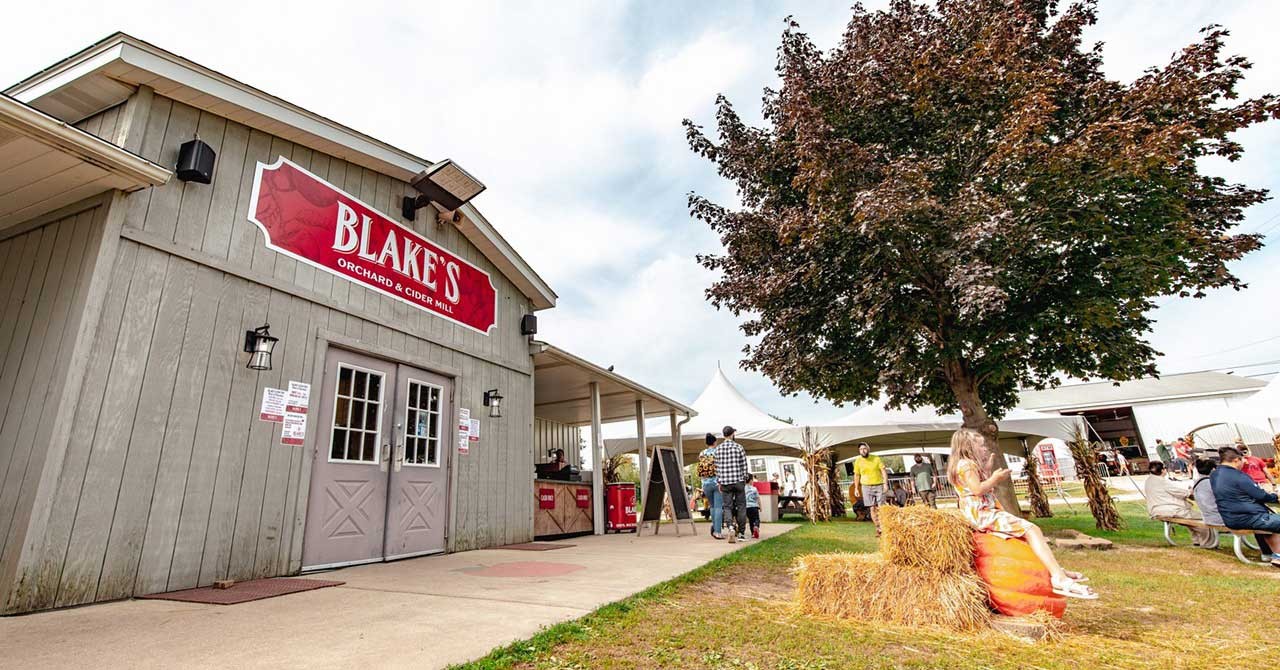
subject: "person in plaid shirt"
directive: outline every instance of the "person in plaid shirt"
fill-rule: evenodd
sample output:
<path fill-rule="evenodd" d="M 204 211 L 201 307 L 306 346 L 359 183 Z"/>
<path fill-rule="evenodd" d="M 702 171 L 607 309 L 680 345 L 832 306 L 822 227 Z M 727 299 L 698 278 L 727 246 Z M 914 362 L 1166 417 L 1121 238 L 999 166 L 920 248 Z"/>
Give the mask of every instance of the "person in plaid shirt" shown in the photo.
<path fill-rule="evenodd" d="M 735 529 L 729 529 L 726 533 L 729 542 L 744 540 L 747 521 L 745 497 L 745 485 L 748 473 L 748 468 L 745 450 L 732 438 L 736 430 L 731 426 L 725 426 L 722 433 L 724 439 L 716 448 L 714 454 L 719 488 L 723 496 L 724 521 L 727 526 L 732 520 Z"/>

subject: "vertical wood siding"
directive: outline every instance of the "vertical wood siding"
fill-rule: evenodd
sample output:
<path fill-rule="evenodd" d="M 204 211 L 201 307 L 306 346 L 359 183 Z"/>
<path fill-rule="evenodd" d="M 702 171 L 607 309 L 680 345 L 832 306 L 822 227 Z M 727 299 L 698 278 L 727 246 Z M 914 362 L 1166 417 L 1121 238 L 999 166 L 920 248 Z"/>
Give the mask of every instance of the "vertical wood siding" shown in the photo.
<path fill-rule="evenodd" d="M 576 427 L 541 418 L 535 418 L 534 429 L 535 448 L 534 455 L 535 461 L 540 463 L 549 461 L 548 452 L 552 449 L 560 448 L 565 450 L 566 460 L 575 467 L 581 467 L 582 446 L 581 429 Z"/>
<path fill-rule="evenodd" d="M 405 225 L 488 272 L 497 288 L 498 327 L 489 338 L 268 250 L 246 215 L 255 165 L 284 156 L 396 219 L 401 197 L 415 192 L 403 182 L 158 96 L 153 99 L 140 143 L 142 155 L 163 165 L 174 165 L 179 145 L 197 134 L 217 152 L 214 183 L 206 185 L 177 181 L 127 196 L 123 238 L 120 242 L 42 546 L 22 583 L 36 592 L 22 595 L 38 609 L 204 585 L 221 578 L 243 579 L 292 573 L 299 570 L 313 443 L 301 448 L 280 445 L 280 425 L 257 420 L 262 389 L 301 379 L 320 389 L 320 371 L 314 369 L 320 333 L 337 333 L 423 368 L 457 372 L 455 406 L 470 408 L 483 422 L 482 441 L 456 458 L 449 550 L 457 551 L 532 540 L 533 406 L 532 363 L 518 320 L 529 308 L 528 300 L 451 226 L 439 226 L 428 215 Z M 74 247 L 72 233 L 60 247 L 57 227 L 47 226 L 0 246 L 0 289 L 19 281 L 29 293 L 27 276 L 58 249 Z M 272 371 L 248 371 L 241 350 L 243 331 L 266 323 L 280 339 Z M 488 419 L 481 406 L 482 391 L 497 387 L 507 398 L 503 419 Z M 81 123 L 89 132 L 112 132 L 120 116 L 118 107 Z M 5 318 L 0 329 L 0 352 L 8 351 L 14 324 L 29 331 L 35 317 Z M 18 314 L 32 309 L 22 298 L 10 297 L 0 308 Z M 19 394 L 4 391 L 7 376 L 0 377 L 0 409 Z M 20 369 L 27 354 L 9 354 L 0 363 L 8 376 L 10 357 Z M 328 419 L 317 414 L 310 418 L 309 440 Z M 10 458 L 0 450 L 0 473 Z"/>
<path fill-rule="evenodd" d="M 51 423 L 71 419 L 52 415 L 66 370 L 64 362 L 75 338 L 67 333 L 74 332 L 78 314 L 76 306 L 86 288 L 84 278 L 96 226 L 101 224 L 99 208 L 95 206 L 0 242 L 0 452 L 0 575 L 12 574 L 28 530 L 30 509 L 44 464 Z"/>

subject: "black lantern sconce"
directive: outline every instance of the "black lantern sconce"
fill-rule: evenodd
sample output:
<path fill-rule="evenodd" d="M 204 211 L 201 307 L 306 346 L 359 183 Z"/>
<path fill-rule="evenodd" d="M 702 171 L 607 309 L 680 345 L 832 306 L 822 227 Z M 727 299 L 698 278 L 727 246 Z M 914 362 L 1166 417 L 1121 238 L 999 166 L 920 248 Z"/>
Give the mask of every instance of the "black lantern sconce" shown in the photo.
<path fill-rule="evenodd" d="M 492 418 L 499 418 L 502 416 L 501 411 L 501 403 L 503 397 L 496 388 L 484 392 L 483 399 L 483 405 L 490 408 L 490 412 L 489 416 Z"/>
<path fill-rule="evenodd" d="M 272 370 L 271 360 L 273 351 L 279 339 L 270 335 L 268 323 L 263 326 L 253 330 L 246 330 L 245 335 L 244 351 L 251 354 L 247 368 L 257 370 Z"/>

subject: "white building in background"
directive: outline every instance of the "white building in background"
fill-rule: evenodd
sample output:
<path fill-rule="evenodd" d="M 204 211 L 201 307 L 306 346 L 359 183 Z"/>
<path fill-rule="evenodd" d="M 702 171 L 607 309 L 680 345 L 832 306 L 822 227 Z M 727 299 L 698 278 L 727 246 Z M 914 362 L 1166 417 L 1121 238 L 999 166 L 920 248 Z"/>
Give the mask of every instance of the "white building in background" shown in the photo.
<path fill-rule="evenodd" d="M 1259 457 L 1273 458 L 1272 437 L 1280 428 L 1280 405 L 1271 408 L 1271 397 L 1280 400 L 1280 387 L 1273 381 L 1266 394 L 1259 393 L 1269 384 L 1260 379 L 1219 372 L 1194 372 L 1115 383 L 1107 381 L 1068 385 L 1042 391 L 1028 390 L 1021 393 L 1021 408 L 1045 412 L 1085 416 L 1093 432 L 1089 437 L 1118 447 L 1127 442 L 1123 450 L 1127 458 L 1144 470 L 1147 459 L 1157 459 L 1156 440 L 1162 438 L 1167 445 L 1181 436 L 1194 435 L 1197 446 L 1211 448 L 1226 446 L 1238 438 L 1243 439 Z"/>
<path fill-rule="evenodd" d="M 803 488 L 809 477 L 801 459 L 789 457 L 775 456 L 756 456 L 748 455 L 748 469 L 758 481 L 769 481 L 776 476 L 779 483 L 779 487 L 781 495 L 803 495 Z"/>

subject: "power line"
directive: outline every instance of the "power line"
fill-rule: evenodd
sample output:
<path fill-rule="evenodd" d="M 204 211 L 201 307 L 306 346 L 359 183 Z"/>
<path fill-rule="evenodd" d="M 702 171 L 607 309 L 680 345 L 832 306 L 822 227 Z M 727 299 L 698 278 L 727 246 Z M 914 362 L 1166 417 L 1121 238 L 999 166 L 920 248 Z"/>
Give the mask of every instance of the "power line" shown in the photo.
<path fill-rule="evenodd" d="M 1244 349 L 1271 341 L 1280 340 L 1280 335 L 1276 335 L 1268 338 L 1229 348 L 1196 356 L 1195 358 L 1201 358 L 1213 356 L 1224 353 L 1232 352 Z"/>
<path fill-rule="evenodd" d="M 1242 368 L 1246 368 L 1257 367 L 1265 365 L 1280 364 L 1280 358 L 1275 360 L 1263 361 L 1233 365 L 1219 366 L 1212 368 L 1174 372 L 1161 372 L 1160 376 L 1191 374 L 1206 372 L 1216 372 L 1224 370 L 1232 370 Z"/>

